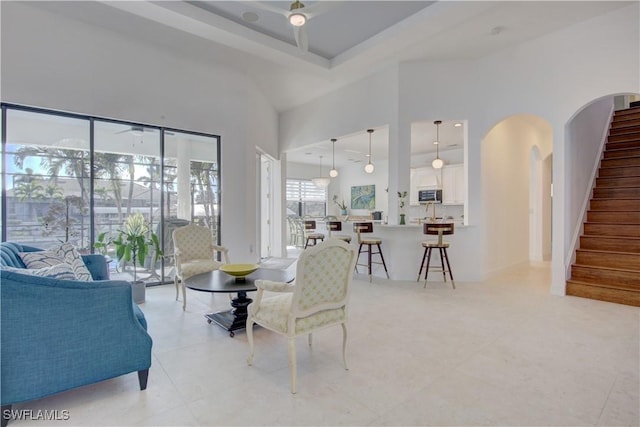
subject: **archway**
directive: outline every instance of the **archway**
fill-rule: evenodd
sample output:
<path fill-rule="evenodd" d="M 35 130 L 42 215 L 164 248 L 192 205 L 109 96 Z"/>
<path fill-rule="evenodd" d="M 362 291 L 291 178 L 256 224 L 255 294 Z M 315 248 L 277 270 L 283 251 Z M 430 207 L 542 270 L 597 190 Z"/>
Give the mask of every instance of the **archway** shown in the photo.
<path fill-rule="evenodd" d="M 522 114 L 509 117 L 496 124 L 488 133 L 482 143 L 482 158 L 483 206 L 487 235 L 487 270 L 491 273 L 516 265 L 530 262 L 550 259 L 551 225 L 551 177 L 552 129 L 547 121 L 537 116 Z"/>

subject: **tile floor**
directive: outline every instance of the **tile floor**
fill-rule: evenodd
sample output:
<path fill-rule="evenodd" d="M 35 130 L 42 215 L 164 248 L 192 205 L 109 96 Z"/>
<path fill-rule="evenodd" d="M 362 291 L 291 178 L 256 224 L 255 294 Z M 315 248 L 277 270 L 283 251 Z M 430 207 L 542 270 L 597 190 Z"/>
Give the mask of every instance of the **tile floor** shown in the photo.
<path fill-rule="evenodd" d="M 189 292 L 187 311 L 183 312 L 172 285 L 149 288 L 143 308 L 154 340 L 153 361 L 147 391 L 139 391 L 135 373 L 26 404 L 14 409 L 68 409 L 71 418 L 52 425 L 97 426 L 115 425 L 178 426 L 241 425 L 300 425 L 597 426 L 639 426 L 640 309 L 579 298 L 551 296 L 548 291 L 550 279 L 548 264 L 513 269 L 482 283 L 457 283 L 456 291 L 443 283 L 433 282 L 424 290 L 421 282 L 394 282 L 376 278 L 371 285 L 362 275 L 353 282 L 350 312 L 349 372 L 341 368 L 341 328 L 328 329 L 315 334 L 312 350 L 301 337 L 298 342 L 298 394 L 290 395 L 286 340 L 263 329 L 255 329 L 256 351 L 253 367 L 246 366 L 247 344 L 245 332 L 238 332 L 234 339 L 218 326 L 207 324 L 202 314 L 229 306 L 228 296 Z M 12 421 L 10 426 L 45 425 L 42 421 Z"/>

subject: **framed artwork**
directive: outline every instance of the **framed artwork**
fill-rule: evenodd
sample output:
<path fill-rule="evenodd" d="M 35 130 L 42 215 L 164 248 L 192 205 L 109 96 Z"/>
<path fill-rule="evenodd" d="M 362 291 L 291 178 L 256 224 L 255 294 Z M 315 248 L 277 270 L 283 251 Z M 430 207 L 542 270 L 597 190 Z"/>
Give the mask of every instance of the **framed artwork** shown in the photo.
<path fill-rule="evenodd" d="M 351 186 L 351 209 L 362 209 L 371 210 L 375 209 L 375 185 L 365 185 L 361 186 Z"/>

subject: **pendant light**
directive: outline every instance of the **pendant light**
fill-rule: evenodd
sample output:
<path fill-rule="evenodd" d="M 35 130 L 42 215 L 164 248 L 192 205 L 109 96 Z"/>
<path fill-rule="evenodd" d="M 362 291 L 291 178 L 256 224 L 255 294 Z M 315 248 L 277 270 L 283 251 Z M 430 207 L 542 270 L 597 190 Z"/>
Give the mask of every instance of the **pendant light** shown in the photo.
<path fill-rule="evenodd" d="M 321 188 L 325 188 L 328 186 L 330 182 L 330 178 L 322 176 L 322 157 L 324 156 L 320 156 L 320 176 L 312 179 L 312 181 L 316 186 Z"/>
<path fill-rule="evenodd" d="M 374 170 L 374 166 L 371 162 L 371 140 L 372 134 L 374 131 L 374 129 L 368 129 L 367 131 L 369 134 L 369 147 L 368 162 L 365 166 L 364 168 L 365 172 L 371 174 Z"/>
<path fill-rule="evenodd" d="M 440 169 L 442 168 L 444 164 L 443 160 L 439 158 L 439 126 L 442 122 L 441 120 L 437 120 L 433 122 L 436 126 L 436 141 L 433 143 L 436 144 L 437 152 L 436 158 L 432 161 L 432 167 L 435 169 Z"/>
<path fill-rule="evenodd" d="M 329 173 L 329 177 L 334 178 L 338 176 L 338 172 L 335 167 L 335 142 L 338 140 L 334 138 L 332 140 L 331 138 L 332 146 L 332 168 Z"/>

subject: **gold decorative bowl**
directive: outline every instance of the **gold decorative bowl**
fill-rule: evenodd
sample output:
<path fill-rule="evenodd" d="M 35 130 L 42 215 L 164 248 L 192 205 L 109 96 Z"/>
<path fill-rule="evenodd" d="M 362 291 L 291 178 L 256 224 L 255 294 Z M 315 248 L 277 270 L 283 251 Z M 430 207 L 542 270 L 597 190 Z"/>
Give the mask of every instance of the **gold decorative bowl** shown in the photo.
<path fill-rule="evenodd" d="M 223 264 L 219 269 L 224 272 L 235 277 L 237 281 L 244 281 L 246 276 L 256 271 L 260 267 L 256 264 Z"/>

